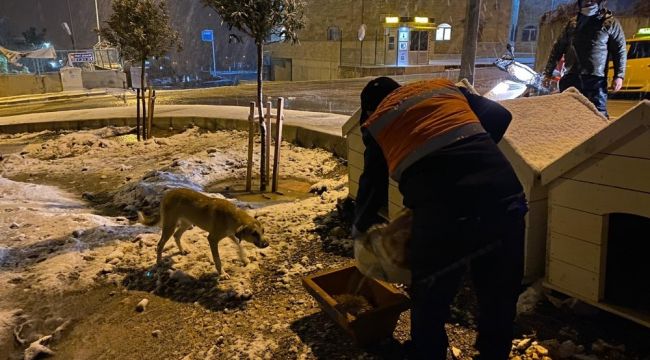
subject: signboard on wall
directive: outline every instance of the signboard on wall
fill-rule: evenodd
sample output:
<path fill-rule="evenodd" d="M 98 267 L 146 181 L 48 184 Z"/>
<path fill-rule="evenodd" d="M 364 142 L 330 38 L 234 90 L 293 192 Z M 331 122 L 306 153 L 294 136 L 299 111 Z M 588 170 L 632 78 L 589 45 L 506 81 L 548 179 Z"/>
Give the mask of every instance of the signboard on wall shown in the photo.
<path fill-rule="evenodd" d="M 85 51 L 83 52 L 77 52 L 69 53 L 68 55 L 70 63 L 86 63 L 84 62 L 93 63 L 95 60 L 93 51 Z"/>
<path fill-rule="evenodd" d="M 141 81 L 142 69 L 141 67 L 131 67 L 130 69 L 131 81 L 131 88 L 136 89 L 141 89 L 142 87 Z M 147 83 L 147 77 L 145 73 L 145 83 Z"/>
<path fill-rule="evenodd" d="M 408 55 L 409 49 L 410 33 L 410 29 L 405 27 L 400 27 L 398 31 L 398 47 L 397 66 L 407 66 L 409 63 Z"/>

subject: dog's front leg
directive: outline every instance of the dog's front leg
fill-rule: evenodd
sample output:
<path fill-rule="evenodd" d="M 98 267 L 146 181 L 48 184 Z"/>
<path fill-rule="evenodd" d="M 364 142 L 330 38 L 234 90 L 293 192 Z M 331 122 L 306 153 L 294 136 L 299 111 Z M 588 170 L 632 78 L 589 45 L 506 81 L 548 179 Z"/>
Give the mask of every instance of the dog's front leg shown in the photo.
<path fill-rule="evenodd" d="M 243 263 L 244 266 L 247 266 L 250 262 L 247 257 L 245 250 L 242 245 L 240 240 L 234 235 L 230 238 L 234 241 L 238 248 L 238 252 L 240 259 Z"/>
<path fill-rule="evenodd" d="M 223 271 L 219 253 L 218 245 L 220 240 L 222 240 L 211 234 L 208 237 L 208 239 L 216 270 L 217 270 L 218 274 L 221 279 L 230 279 L 229 275 L 224 271 Z"/>
<path fill-rule="evenodd" d="M 162 255 L 165 245 L 171 236 L 174 231 L 174 227 L 175 225 L 173 222 L 171 227 L 169 224 L 171 223 L 165 223 L 167 224 L 163 224 L 163 227 L 161 237 L 157 245 L 157 264 L 159 265 L 162 261 Z"/>

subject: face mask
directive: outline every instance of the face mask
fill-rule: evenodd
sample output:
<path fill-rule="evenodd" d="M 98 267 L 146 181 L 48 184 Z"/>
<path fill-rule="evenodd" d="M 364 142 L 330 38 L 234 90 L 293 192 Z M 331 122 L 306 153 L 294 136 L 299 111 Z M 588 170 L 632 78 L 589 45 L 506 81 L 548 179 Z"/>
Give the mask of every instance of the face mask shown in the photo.
<path fill-rule="evenodd" d="M 593 4 L 593 5 L 581 8 L 581 14 L 585 16 L 593 16 L 597 14 L 598 10 L 598 6 L 597 4 Z"/>

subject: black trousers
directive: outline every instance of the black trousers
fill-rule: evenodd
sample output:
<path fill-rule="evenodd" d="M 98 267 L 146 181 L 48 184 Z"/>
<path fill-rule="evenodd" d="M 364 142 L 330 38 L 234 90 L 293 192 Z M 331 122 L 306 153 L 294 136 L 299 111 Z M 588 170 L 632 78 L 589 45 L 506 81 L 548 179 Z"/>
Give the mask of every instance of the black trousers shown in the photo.
<path fill-rule="evenodd" d="M 513 334 L 513 324 L 523 273 L 524 235 L 525 228 L 523 212 L 516 210 L 490 214 L 486 217 L 475 216 L 463 217 L 438 209 L 415 208 L 411 244 L 411 262 L 413 271 L 411 324 L 412 350 L 408 357 L 415 359 L 446 359 L 448 340 L 444 325 L 449 317 L 449 308 L 467 268 L 452 260 L 468 254 L 470 248 L 476 250 L 492 244 L 491 250 L 468 261 L 479 304 L 478 335 L 476 345 L 482 359 L 507 360 L 510 351 Z"/>
<path fill-rule="evenodd" d="M 608 92 L 607 79 L 604 77 L 589 75 L 567 74 L 562 77 L 559 83 L 560 91 L 563 91 L 570 87 L 574 87 L 577 89 L 595 105 L 598 111 L 608 118 L 607 105 Z"/>
<path fill-rule="evenodd" d="M 487 134 L 466 138 L 439 150 L 409 167 L 400 180 L 400 190 L 404 198 L 404 205 L 413 210 L 414 215 L 410 245 L 410 262 L 413 279 L 411 288 L 412 308 L 411 315 L 412 357 L 419 359 L 445 359 L 448 345 L 444 325 L 449 316 L 449 308 L 469 263 L 479 301 L 479 335 L 477 346 L 485 359 L 506 359 L 510 350 L 515 312 L 523 274 L 524 220 L 527 206 L 522 187 L 508 161 Z M 470 256 L 489 246 L 492 250 L 469 261 Z"/>

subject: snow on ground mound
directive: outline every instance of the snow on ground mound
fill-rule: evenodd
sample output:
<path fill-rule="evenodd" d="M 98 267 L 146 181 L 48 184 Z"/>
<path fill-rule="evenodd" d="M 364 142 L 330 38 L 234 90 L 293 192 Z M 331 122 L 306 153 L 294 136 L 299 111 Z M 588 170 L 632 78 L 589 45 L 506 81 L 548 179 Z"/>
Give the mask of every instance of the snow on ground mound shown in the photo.
<path fill-rule="evenodd" d="M 263 226 L 273 245 L 268 249 L 257 249 L 252 244 L 244 243 L 250 263 L 245 268 L 239 260 L 236 245 L 226 238 L 219 245 L 222 264 L 231 278 L 216 281 L 215 270 L 206 232 L 196 227 L 185 233 L 182 240 L 189 254 L 181 256 L 173 240 L 166 244 L 162 266 L 156 266 L 156 245 L 160 237 L 160 228 L 131 223 L 125 217 L 99 216 L 81 196 L 101 207 L 129 216 L 137 210 L 150 214 L 158 211 L 159 201 L 166 189 L 182 187 L 200 191 L 223 180 L 242 179 L 246 171 L 247 133 L 235 131 L 205 132 L 195 127 L 169 137 L 138 142 L 112 141 L 111 137 L 128 130 L 101 129 L 27 140 L 28 134 L 14 138 L 17 142 L 28 143 L 28 150 L 0 159 L 6 177 L 28 178 L 30 182 L 46 181 L 59 184 L 75 192 L 76 197 L 56 188 L 3 180 L 4 212 L 12 214 L 0 220 L 0 270 L 0 286 L 28 286 L 35 290 L 64 291 L 90 286 L 98 281 L 120 283 L 130 288 L 191 299 L 204 298 L 215 302 L 212 295 L 232 293 L 250 296 L 251 277 L 259 271 L 259 263 L 268 261 L 292 245 L 285 237 L 284 231 L 305 233 L 313 226 L 312 217 L 317 216 L 318 208 L 330 206 L 321 198 L 264 208 L 278 213 L 262 215 Z M 283 142 L 281 173 L 315 182 L 336 169 L 339 162 L 324 150 L 300 148 Z M 317 193 L 340 188 L 344 182 L 320 186 Z M 256 145 L 253 168 L 259 168 L 259 145 Z M 207 194 L 217 197 L 221 194 Z"/>
<path fill-rule="evenodd" d="M 0 177 L 0 210 L 8 215 L 0 218 L 0 270 L 0 286 L 13 287 L 27 282 L 35 290 L 60 292 L 85 288 L 94 284 L 98 279 L 118 283 L 126 276 L 141 276 L 145 281 L 144 269 L 155 271 L 155 248 L 160 237 L 158 228 L 132 224 L 124 217 L 108 217 L 92 214 L 92 210 L 71 195 L 54 187 L 16 182 Z M 185 280 L 196 285 L 197 279 L 215 272 L 205 231 L 196 228 L 186 232 L 182 240 L 191 254 L 183 256 L 179 254 L 173 241 L 168 241 L 164 254 L 166 261 L 164 269 L 171 271 L 164 276 L 173 280 Z M 225 240 L 220 243 L 221 257 L 225 269 L 231 274 L 230 288 L 239 294 L 249 292 L 251 273 L 259 269 L 256 250 L 251 244 L 245 244 L 251 263 L 244 268 L 239 262 L 237 248 L 231 241 Z M 156 178 L 168 184 L 178 177 L 167 174 Z M 185 188 L 192 183 L 182 182 Z M 213 197 L 222 197 L 216 193 Z"/>
<path fill-rule="evenodd" d="M 147 174 L 139 181 L 130 183 L 117 191 L 113 197 L 112 202 L 116 207 L 132 212 L 138 210 L 148 212 L 157 211 L 163 192 L 172 188 L 186 188 L 201 192 L 204 187 L 192 181 L 186 175 L 163 171 L 154 171 Z"/>
<path fill-rule="evenodd" d="M 121 225 L 127 221 L 122 218 L 114 219 L 93 214 L 84 204 L 73 196 L 54 187 L 12 181 L 4 178 L 0 178 L 0 210 L 4 215 L 0 220 L 0 270 L 0 283 L 20 284 L 27 275 L 34 281 L 33 288 L 62 290 L 90 285 L 100 266 L 91 267 L 86 252 L 90 249 L 103 247 L 114 240 L 132 237 L 137 231 L 131 227 Z"/>
<path fill-rule="evenodd" d="M 129 133 L 132 130 L 128 127 L 106 127 L 95 130 L 74 132 L 67 134 L 55 139 L 49 140 L 41 144 L 33 144 L 27 145 L 23 151 L 29 153 L 34 157 L 41 159 L 55 159 L 76 156 L 84 154 L 95 148 L 113 148 L 118 144 L 109 138 Z"/>

